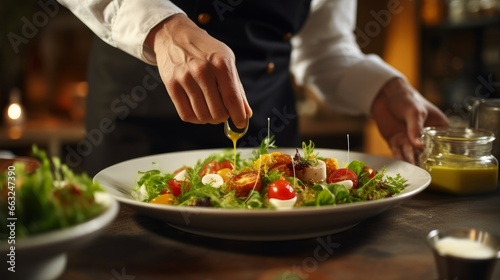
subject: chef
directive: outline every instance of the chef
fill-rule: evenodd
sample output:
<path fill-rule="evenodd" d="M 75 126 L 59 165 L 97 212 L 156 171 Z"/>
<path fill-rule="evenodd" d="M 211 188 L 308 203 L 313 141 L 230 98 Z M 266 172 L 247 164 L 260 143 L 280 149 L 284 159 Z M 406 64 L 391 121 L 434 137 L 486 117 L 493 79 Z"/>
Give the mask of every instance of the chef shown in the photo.
<path fill-rule="evenodd" d="M 249 129 L 239 146 L 256 146 L 267 136 L 268 124 L 278 146 L 295 147 L 299 145 L 298 122 L 292 81 L 309 88 L 332 109 L 346 113 L 373 117 L 396 158 L 414 162 L 414 150 L 421 148 L 420 133 L 423 126 L 448 124 L 445 115 L 408 84 L 404 76 L 375 55 L 363 54 L 356 43 L 353 31 L 355 27 L 356 1 L 350 0 L 266 0 L 151 0 L 147 1 L 117 0 L 95 0 L 91 2 L 74 0 L 59 0 L 89 27 L 98 37 L 93 44 L 88 70 L 89 93 L 87 106 L 86 131 L 95 138 L 85 148 L 77 149 L 77 153 L 85 158 L 87 172 L 92 174 L 114 163 L 141 156 L 170 151 L 231 146 L 231 142 L 224 136 L 221 123 L 228 119 L 238 128 L 244 128 L 247 119 L 251 119 Z M 400 1 L 391 1 L 394 8 Z"/>

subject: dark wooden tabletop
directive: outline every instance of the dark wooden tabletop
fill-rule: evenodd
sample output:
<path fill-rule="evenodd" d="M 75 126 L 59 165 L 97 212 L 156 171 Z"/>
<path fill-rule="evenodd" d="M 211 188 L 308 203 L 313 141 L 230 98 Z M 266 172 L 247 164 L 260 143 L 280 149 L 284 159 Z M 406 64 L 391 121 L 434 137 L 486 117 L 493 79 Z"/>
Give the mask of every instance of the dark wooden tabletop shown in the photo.
<path fill-rule="evenodd" d="M 85 247 L 69 253 L 67 267 L 60 279 L 78 280 L 89 279 L 123 280 L 162 279 L 262 279 L 268 280 L 291 279 L 437 279 L 437 273 L 432 253 L 425 240 L 427 233 L 434 229 L 475 227 L 500 235 L 500 190 L 495 193 L 475 196 L 456 196 L 425 191 L 379 215 L 364 221 L 349 230 L 336 234 L 303 240 L 263 242 L 226 240 L 199 236 L 177 230 L 162 222 L 141 215 L 122 204 L 118 217 L 100 236 Z M 497 264 L 492 279 L 500 279 L 500 264 Z"/>

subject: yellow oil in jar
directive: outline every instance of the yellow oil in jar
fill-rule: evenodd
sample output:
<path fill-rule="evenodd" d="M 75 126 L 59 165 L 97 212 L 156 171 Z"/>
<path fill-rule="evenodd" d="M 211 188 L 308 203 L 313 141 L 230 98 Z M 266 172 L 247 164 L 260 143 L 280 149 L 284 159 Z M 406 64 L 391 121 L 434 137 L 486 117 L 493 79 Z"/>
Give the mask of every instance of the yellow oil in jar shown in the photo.
<path fill-rule="evenodd" d="M 421 166 L 429 172 L 431 176 L 431 183 L 427 189 L 459 195 L 465 195 L 492 192 L 498 187 L 498 161 L 491 153 L 492 147 L 492 143 L 495 138 L 493 133 L 487 130 L 481 129 L 458 127 L 426 127 L 423 132 L 424 150 L 419 159 Z"/>
<path fill-rule="evenodd" d="M 431 176 L 432 180 L 428 189 L 431 190 L 462 195 L 485 193 L 494 191 L 497 187 L 498 183 L 498 166 L 484 167 L 459 167 L 437 166 L 428 166 L 427 169 Z"/>

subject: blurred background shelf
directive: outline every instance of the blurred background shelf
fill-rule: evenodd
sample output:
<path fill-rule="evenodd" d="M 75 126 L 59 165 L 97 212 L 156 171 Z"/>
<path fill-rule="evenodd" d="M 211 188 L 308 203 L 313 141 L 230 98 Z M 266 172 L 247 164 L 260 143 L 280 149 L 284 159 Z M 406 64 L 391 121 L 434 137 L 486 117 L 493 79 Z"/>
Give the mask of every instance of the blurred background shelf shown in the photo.
<path fill-rule="evenodd" d="M 460 121 L 464 126 L 469 116 L 469 105 L 476 98 L 499 98 L 500 74 L 500 1 L 492 0 L 452 0 L 446 1 L 420 0 L 420 51 L 421 55 L 420 80 L 420 88 L 427 98 L 444 110 L 458 126 Z"/>
<path fill-rule="evenodd" d="M 74 145 L 84 139 L 84 124 L 52 117 L 47 117 L 28 120 L 25 124 L 22 130 L 13 130 L 6 126 L 0 127 L 0 150 L 8 150 L 17 154 L 28 154 L 31 150 L 32 145 L 36 145 L 40 148 L 45 148 L 50 155 L 61 157 L 64 152 L 63 146 L 68 145 Z"/>

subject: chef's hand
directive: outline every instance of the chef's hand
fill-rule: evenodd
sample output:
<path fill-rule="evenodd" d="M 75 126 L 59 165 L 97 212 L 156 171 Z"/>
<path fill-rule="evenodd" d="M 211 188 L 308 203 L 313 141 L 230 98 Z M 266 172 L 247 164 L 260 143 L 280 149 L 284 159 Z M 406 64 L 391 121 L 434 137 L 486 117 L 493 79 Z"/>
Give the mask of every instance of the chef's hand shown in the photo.
<path fill-rule="evenodd" d="M 448 126 L 448 120 L 444 113 L 427 100 L 404 80 L 400 78 L 394 78 L 385 84 L 375 99 L 372 105 L 372 115 L 377 124 L 379 130 L 389 145 L 393 154 L 394 158 L 416 164 L 415 153 L 423 148 L 423 144 L 421 138 L 421 134 L 424 127 L 429 126 Z"/>
<path fill-rule="evenodd" d="M 155 53 L 161 77 L 180 117 L 183 121 L 200 124 L 218 124 L 230 118 L 237 128 L 241 128 L 245 126 L 247 118 L 251 117 L 252 111 L 247 101 L 243 87 L 239 78 L 235 64 L 235 55 L 229 47 L 212 37 L 183 14 L 179 14 L 170 17 L 151 30 L 146 39 L 146 43 Z"/>

